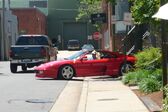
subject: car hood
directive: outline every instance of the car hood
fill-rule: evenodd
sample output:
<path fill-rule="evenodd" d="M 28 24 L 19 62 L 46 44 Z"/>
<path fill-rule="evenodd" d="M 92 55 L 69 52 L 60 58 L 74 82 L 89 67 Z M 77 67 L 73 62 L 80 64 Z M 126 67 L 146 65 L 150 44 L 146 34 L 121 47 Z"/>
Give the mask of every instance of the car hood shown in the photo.
<path fill-rule="evenodd" d="M 53 69 L 54 68 L 55 69 L 64 64 L 68 64 L 73 62 L 73 60 L 62 60 L 58 61 L 53 61 L 42 64 L 38 66 L 34 67 L 34 70 L 40 70 Z"/>

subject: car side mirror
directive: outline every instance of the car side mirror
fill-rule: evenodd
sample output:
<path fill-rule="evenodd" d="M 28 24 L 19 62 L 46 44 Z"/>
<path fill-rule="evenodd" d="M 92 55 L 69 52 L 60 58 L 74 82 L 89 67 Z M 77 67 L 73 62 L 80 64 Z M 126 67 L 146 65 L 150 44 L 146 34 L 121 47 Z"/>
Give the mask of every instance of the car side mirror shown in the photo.
<path fill-rule="evenodd" d="M 87 61 L 88 60 L 87 56 L 83 56 L 81 59 L 81 61 Z"/>

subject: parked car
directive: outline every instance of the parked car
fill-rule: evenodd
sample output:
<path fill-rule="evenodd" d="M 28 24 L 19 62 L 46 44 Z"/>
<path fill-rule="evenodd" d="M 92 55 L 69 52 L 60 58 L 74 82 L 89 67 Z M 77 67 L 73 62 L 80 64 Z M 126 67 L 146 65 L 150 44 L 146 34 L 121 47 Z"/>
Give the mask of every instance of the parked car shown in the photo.
<path fill-rule="evenodd" d="M 94 50 L 94 46 L 91 44 L 85 44 L 82 46 L 82 50 L 94 51 L 92 50 Z"/>
<path fill-rule="evenodd" d="M 44 35 L 20 35 L 17 40 L 15 45 L 12 45 L 10 49 L 10 69 L 12 73 L 16 73 L 17 71 L 17 66 L 21 66 L 23 71 L 25 71 L 28 69 L 26 68 L 31 68 L 35 66 L 37 66 L 43 63 L 51 61 L 57 60 L 57 49 L 53 47 L 51 41 L 48 36 Z"/>
<path fill-rule="evenodd" d="M 80 49 L 80 47 L 79 40 L 74 40 L 76 39 L 72 40 L 69 40 L 67 46 L 68 50 L 76 50 Z"/>
<path fill-rule="evenodd" d="M 119 76 L 123 75 L 123 73 L 127 70 L 132 69 L 134 64 L 136 60 L 134 56 L 121 54 L 117 52 L 103 51 L 93 51 L 99 54 L 100 58 L 95 59 L 92 54 L 93 53 L 85 50 L 81 50 L 79 51 L 67 58 L 61 61 L 55 61 L 43 64 L 34 68 L 34 69 L 36 73 L 36 77 L 41 78 L 45 78 L 64 79 L 68 80 L 73 78 L 74 77 L 78 77 L 93 76 L 102 75 Z"/>

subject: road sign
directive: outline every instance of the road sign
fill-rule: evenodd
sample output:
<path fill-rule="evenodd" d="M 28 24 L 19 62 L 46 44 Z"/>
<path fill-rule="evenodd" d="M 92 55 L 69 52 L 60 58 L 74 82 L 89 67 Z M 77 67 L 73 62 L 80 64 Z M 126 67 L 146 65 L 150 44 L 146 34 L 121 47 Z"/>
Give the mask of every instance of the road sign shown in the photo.
<path fill-rule="evenodd" d="M 91 22 L 92 24 L 99 23 L 106 23 L 107 22 L 107 18 L 105 13 L 97 13 L 95 14 L 91 14 Z"/>
<path fill-rule="evenodd" d="M 94 32 L 93 35 L 93 39 L 95 40 L 99 40 L 100 38 L 100 32 Z"/>

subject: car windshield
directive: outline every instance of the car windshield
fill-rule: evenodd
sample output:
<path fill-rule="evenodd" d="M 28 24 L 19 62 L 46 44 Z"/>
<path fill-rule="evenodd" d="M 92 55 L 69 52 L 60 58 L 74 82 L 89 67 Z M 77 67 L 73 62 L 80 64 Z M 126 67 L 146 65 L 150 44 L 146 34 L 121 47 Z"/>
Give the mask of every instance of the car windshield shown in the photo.
<path fill-rule="evenodd" d="M 79 50 L 81 51 L 79 51 L 72 55 L 66 58 L 68 60 L 73 60 L 78 58 L 87 52 L 85 51 Z"/>

